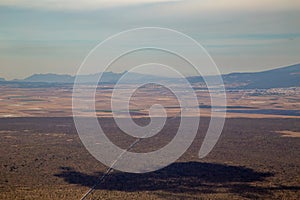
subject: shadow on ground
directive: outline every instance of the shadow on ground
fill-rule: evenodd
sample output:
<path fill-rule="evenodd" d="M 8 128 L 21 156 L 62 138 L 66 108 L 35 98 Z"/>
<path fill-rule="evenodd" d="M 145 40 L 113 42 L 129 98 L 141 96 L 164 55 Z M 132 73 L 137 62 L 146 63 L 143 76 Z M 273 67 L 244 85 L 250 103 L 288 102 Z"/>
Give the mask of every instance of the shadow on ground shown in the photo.
<path fill-rule="evenodd" d="M 254 186 L 253 182 L 263 182 L 268 177 L 274 176 L 274 174 L 270 173 L 257 172 L 249 168 L 219 164 L 192 162 L 188 162 L 186 163 L 175 163 L 165 168 L 155 172 L 143 174 L 133 174 L 117 172 L 111 174 L 95 189 L 108 190 L 112 190 L 132 192 L 139 191 L 163 191 L 175 193 L 187 193 L 191 194 L 202 193 L 212 193 L 225 192 L 237 194 L 244 197 L 253 198 L 272 195 L 272 190 L 299 190 L 300 188 L 296 187 L 277 187 L 275 188 Z M 98 172 L 92 175 L 85 174 L 74 170 L 68 167 L 61 167 L 61 173 L 54 175 L 63 179 L 68 183 L 91 187 L 96 183 L 103 173 Z"/>

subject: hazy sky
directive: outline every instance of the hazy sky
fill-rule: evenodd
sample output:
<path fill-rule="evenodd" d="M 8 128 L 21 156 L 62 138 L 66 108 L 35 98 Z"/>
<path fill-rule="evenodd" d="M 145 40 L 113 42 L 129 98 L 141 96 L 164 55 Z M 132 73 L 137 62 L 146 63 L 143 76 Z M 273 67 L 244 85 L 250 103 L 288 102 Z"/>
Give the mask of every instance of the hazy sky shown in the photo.
<path fill-rule="evenodd" d="M 0 0 L 0 76 L 7 79 L 22 78 L 35 73 L 58 73 L 75 74 L 79 66 L 86 55 L 93 47 L 111 35 L 127 29 L 149 26 L 164 27 L 174 29 L 189 35 L 195 39 L 207 49 L 219 67 L 222 73 L 227 73 L 235 71 L 259 71 L 300 62 L 300 0 L 221 0 L 215 1 L 205 0 L 97 0 Z"/>

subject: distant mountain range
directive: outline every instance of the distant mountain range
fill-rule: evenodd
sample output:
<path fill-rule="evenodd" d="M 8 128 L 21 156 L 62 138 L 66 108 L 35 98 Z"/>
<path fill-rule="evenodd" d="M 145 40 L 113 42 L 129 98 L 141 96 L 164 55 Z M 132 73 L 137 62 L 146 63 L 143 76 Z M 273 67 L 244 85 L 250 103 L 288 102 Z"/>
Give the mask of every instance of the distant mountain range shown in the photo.
<path fill-rule="evenodd" d="M 256 89 L 276 88 L 283 87 L 300 87 L 300 63 L 295 65 L 289 66 L 261 72 L 245 73 L 233 73 L 222 75 L 225 84 L 227 88 Z M 71 84 L 75 82 L 75 77 L 70 75 L 48 74 L 35 74 L 22 80 L 6 81 L 2 78 L 0 78 L 1 83 L 21 83 L 33 85 L 34 83 L 47 84 Z M 128 79 L 126 83 L 138 83 L 144 81 L 155 81 L 160 80 L 172 82 L 178 82 L 181 80 L 174 78 L 168 78 L 161 76 L 157 76 L 134 73 L 129 72 L 127 75 Z M 121 73 L 105 72 L 102 74 L 101 81 L 103 83 L 115 83 L 127 72 Z M 98 81 L 100 73 L 96 73 L 98 74 L 82 75 L 77 77 L 77 80 L 81 83 L 89 83 Z M 190 82 L 195 83 L 204 83 L 203 78 L 199 76 L 192 77 L 187 78 Z M 214 77 L 210 76 L 212 78 Z"/>
<path fill-rule="evenodd" d="M 74 82 L 74 77 L 70 76 L 71 75 L 66 75 L 54 74 L 48 73 L 50 74 L 35 74 L 24 79 L 20 80 L 15 80 L 13 81 L 20 82 L 39 82 L 56 83 L 70 83 Z"/>
<path fill-rule="evenodd" d="M 222 75 L 223 80 L 227 88 L 254 89 L 282 88 L 289 87 L 300 87 L 300 64 L 292 65 L 291 66 L 283 67 L 271 70 L 259 72 L 245 73 L 233 73 Z M 194 77 L 188 77 L 188 80 L 193 83 L 198 83 L 203 82 L 203 78 L 198 76 Z M 214 76 L 209 77 L 213 78 Z"/>
<path fill-rule="evenodd" d="M 170 81 L 174 79 L 175 80 L 174 78 L 168 78 L 161 76 L 155 76 L 129 72 L 129 73 L 125 72 L 123 73 L 104 72 L 103 74 L 99 73 L 87 75 L 80 75 L 76 77 L 78 83 L 93 83 L 98 82 L 98 80 L 101 74 L 101 83 L 115 83 L 126 73 L 127 73 L 126 83 L 138 83 L 140 82 L 150 80 L 148 81 L 163 80 Z M 50 74 L 35 74 L 31 76 L 21 80 L 14 80 L 14 82 L 19 82 L 40 83 L 74 83 L 75 79 L 75 76 L 67 75 L 54 74 L 48 73 Z"/>
<path fill-rule="evenodd" d="M 240 84 L 242 88 L 254 89 L 255 88 L 259 89 L 270 88 L 289 87 L 300 86 L 300 64 L 296 64 L 298 65 L 294 65 L 275 69 L 261 72 L 247 73 L 232 73 L 227 75 L 223 75 L 223 79 L 225 84 L 232 84 L 236 83 L 237 85 Z"/>

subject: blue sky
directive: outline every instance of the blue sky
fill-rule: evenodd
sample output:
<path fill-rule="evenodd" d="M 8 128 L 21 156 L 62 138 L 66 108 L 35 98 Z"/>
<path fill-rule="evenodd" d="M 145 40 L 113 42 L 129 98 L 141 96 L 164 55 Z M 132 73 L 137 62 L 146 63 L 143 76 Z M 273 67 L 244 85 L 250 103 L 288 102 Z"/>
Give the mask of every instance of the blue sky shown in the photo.
<path fill-rule="evenodd" d="M 75 0 L 71 1 L 45 0 L 1 0 L 0 8 L 0 76 L 7 79 L 22 78 L 35 73 L 46 73 L 75 74 L 79 66 L 86 55 L 94 46 L 108 37 L 121 31 L 133 28 L 149 26 L 164 27 L 174 29 L 189 35 L 203 45 L 211 55 L 219 67 L 222 73 L 249 71 L 259 71 L 296 63 L 300 63 L 300 4 L 298 0 L 255 0 L 251 1 L 241 0 L 221 0 L 217 1 L 201 0 L 183 0 L 179 1 L 161 0 Z"/>

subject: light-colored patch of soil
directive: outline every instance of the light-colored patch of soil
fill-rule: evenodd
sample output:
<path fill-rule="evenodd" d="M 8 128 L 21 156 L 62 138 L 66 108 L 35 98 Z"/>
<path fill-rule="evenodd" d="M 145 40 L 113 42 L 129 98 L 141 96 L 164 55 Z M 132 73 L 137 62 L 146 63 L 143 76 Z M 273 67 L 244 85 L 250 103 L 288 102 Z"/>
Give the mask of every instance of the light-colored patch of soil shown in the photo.
<path fill-rule="evenodd" d="M 300 137 L 300 132 L 295 132 L 286 130 L 284 131 L 275 131 L 278 133 L 282 134 L 282 137 L 292 137 L 296 138 Z"/>

